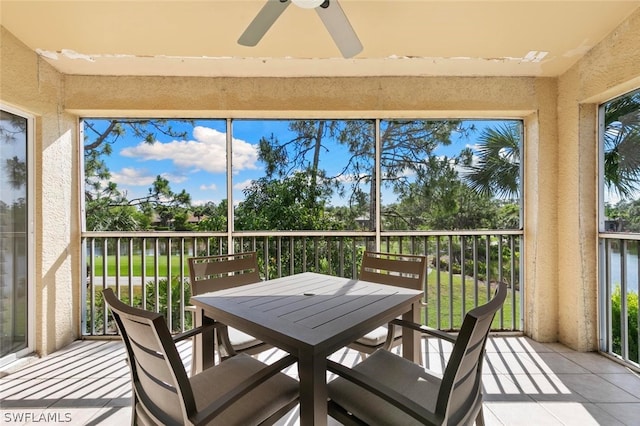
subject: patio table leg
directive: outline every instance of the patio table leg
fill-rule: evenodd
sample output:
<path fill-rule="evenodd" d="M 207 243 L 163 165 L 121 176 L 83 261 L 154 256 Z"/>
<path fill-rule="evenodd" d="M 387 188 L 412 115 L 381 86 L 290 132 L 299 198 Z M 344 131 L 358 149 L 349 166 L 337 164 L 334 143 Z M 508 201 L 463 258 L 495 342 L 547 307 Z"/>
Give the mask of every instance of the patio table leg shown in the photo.
<path fill-rule="evenodd" d="M 215 365 L 215 333 L 213 329 L 200 333 L 194 337 L 192 356 L 192 363 L 191 374 L 193 375 Z M 204 311 L 200 308 L 196 308 L 195 317 L 195 327 L 214 323 L 214 321 L 204 315 Z"/>
<path fill-rule="evenodd" d="M 328 392 L 326 384 L 326 355 L 318 354 L 312 355 L 301 353 L 298 360 L 298 364 L 300 384 L 300 426 L 322 426 L 327 425 L 327 406 Z"/>
<path fill-rule="evenodd" d="M 402 349 L 403 357 L 413 362 L 421 363 L 421 344 L 419 334 L 413 330 L 405 329 L 402 336 Z M 420 319 L 420 304 L 413 303 L 410 310 L 403 314 L 402 319 L 409 322 L 419 323 Z"/>

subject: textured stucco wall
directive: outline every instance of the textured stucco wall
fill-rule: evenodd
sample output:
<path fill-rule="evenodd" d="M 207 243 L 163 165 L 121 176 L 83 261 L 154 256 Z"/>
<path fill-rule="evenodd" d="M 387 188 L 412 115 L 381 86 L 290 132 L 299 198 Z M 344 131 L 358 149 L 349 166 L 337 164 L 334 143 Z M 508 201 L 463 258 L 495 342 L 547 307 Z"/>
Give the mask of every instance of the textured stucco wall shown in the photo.
<path fill-rule="evenodd" d="M 0 28 L 1 46 L 0 100 L 36 116 L 34 148 L 35 174 L 34 178 L 35 194 L 35 237 L 36 351 L 43 355 L 59 349 L 78 337 L 79 323 L 79 289 L 78 282 L 80 259 L 78 217 L 78 177 L 77 121 L 75 117 L 65 112 L 63 106 L 64 78 L 3 28 Z"/>
<path fill-rule="evenodd" d="M 557 241 L 558 232 L 556 204 L 557 200 L 557 123 L 556 110 L 557 84 L 556 79 L 538 80 L 537 93 L 541 102 L 536 112 L 525 118 L 525 144 L 523 152 L 524 164 L 524 247 L 521 254 L 524 263 L 525 285 L 525 301 L 524 312 L 525 332 L 537 341 L 546 342 L 557 342 L 558 306 L 556 293 L 558 284 L 557 277 L 558 262 Z"/>
<path fill-rule="evenodd" d="M 79 114 L 112 112 L 137 114 L 211 116 L 234 117 L 243 116 L 258 117 L 271 116 L 284 117 L 306 115 L 311 113 L 360 117 L 384 112 L 384 116 L 411 116 L 427 114 L 440 117 L 447 114 L 488 116 L 496 114 L 515 116 L 537 109 L 536 80 L 532 78 L 481 78 L 473 77 L 431 78 L 409 77 L 325 78 L 218 78 L 120 77 L 67 76 L 64 107 Z"/>
<path fill-rule="evenodd" d="M 558 339 L 572 348 L 583 351 L 598 349 L 597 317 L 598 275 L 597 252 L 598 210 L 598 105 L 611 98 L 640 87 L 640 12 L 636 12 L 607 37 L 571 69 L 558 79 L 558 156 L 559 160 L 558 179 L 558 250 L 560 266 L 558 270 L 558 300 L 559 310 Z"/>

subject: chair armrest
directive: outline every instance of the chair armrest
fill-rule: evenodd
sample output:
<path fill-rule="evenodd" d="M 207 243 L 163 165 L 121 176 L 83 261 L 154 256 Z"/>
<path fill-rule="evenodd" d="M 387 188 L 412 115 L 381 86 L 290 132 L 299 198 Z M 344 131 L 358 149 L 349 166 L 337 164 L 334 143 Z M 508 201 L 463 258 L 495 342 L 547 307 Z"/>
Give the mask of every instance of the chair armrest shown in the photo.
<path fill-rule="evenodd" d="M 390 323 L 421 332 L 421 333 L 431 335 L 453 343 L 455 343 L 457 339 L 456 336 L 450 334 L 433 328 L 411 322 L 403 320 L 397 319 L 393 319 Z"/>
<path fill-rule="evenodd" d="M 194 424 L 205 424 L 217 416 L 235 402 L 259 385 L 263 383 L 270 378 L 281 372 L 280 371 L 296 362 L 297 358 L 292 355 L 288 355 L 273 363 L 265 367 L 248 378 L 244 380 L 229 391 L 200 411 L 191 419 Z"/>
<path fill-rule="evenodd" d="M 438 416 L 434 413 L 428 411 L 423 406 L 408 398 L 404 395 L 381 383 L 369 376 L 338 363 L 327 359 L 327 370 L 347 380 L 377 396 L 416 419 L 422 424 L 442 424 L 443 419 Z"/>
<path fill-rule="evenodd" d="M 181 341 L 194 336 L 201 333 L 208 332 L 209 330 L 214 331 L 212 330 L 221 326 L 217 323 L 213 324 L 210 324 L 197 327 L 194 328 L 181 333 L 176 334 L 172 336 L 174 343 Z"/>

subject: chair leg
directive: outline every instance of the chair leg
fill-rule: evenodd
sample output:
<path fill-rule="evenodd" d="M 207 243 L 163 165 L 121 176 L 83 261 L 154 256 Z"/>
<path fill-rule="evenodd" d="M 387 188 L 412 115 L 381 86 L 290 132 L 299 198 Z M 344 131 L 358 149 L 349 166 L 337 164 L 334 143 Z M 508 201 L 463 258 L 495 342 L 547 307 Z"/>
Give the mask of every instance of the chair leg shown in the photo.
<path fill-rule="evenodd" d="M 136 426 L 137 424 L 137 420 L 136 403 L 135 396 L 133 396 L 132 399 L 132 405 L 131 422 L 131 426 Z"/>
<path fill-rule="evenodd" d="M 483 426 L 485 425 L 484 420 L 483 409 L 482 404 L 475 420 L 475 425 L 478 426 Z"/>
<path fill-rule="evenodd" d="M 196 358 L 197 357 L 196 350 L 196 339 L 197 338 L 193 337 L 191 339 L 192 343 L 191 360 L 191 366 L 190 377 L 193 377 L 196 373 L 196 363 L 197 365 Z M 192 328 L 193 327 L 195 327 L 196 319 L 196 313 L 195 311 L 191 311 Z"/>
<path fill-rule="evenodd" d="M 197 357 L 198 357 L 196 341 L 196 337 L 195 336 L 191 338 L 192 343 L 191 360 L 191 366 L 190 377 L 194 377 L 197 372 Z"/>

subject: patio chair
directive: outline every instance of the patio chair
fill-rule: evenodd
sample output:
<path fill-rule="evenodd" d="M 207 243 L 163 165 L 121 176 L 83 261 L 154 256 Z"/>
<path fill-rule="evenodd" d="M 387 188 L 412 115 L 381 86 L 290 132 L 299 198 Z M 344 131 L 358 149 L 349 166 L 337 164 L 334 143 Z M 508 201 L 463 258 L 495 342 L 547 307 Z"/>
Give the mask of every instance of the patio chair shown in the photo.
<path fill-rule="evenodd" d="M 486 304 L 468 312 L 457 336 L 406 321 L 394 320 L 393 323 L 452 342 L 454 346 L 442 376 L 430 372 L 419 365 L 385 350 L 378 350 L 352 369 L 332 361 L 328 361 L 328 370 L 340 376 L 329 383 L 328 390 L 330 400 L 328 408 L 330 415 L 344 424 L 433 425 L 471 425 L 475 419 L 476 425 L 484 425 L 482 405 L 482 368 L 485 345 L 495 313 L 500 309 L 506 297 L 507 288 L 505 283 L 500 283 L 493 299 Z"/>
<path fill-rule="evenodd" d="M 197 295 L 242 285 L 260 282 L 260 278 L 256 252 L 245 252 L 243 253 L 188 258 L 188 262 L 192 294 Z M 240 353 L 246 353 L 250 355 L 255 355 L 272 347 L 264 342 L 237 329 L 221 326 L 216 330 L 218 351 L 222 360 Z"/>
<path fill-rule="evenodd" d="M 426 257 L 421 255 L 411 255 L 364 251 L 359 279 L 366 281 L 412 289 L 423 290 L 426 276 Z M 383 348 L 388 350 L 402 342 L 402 327 L 391 327 L 384 324 L 347 346 L 360 352 L 362 358 L 378 349 Z"/>
<path fill-rule="evenodd" d="M 202 328 L 193 329 L 172 338 L 162 314 L 138 309 L 121 302 L 110 288 L 102 292 L 109 306 L 127 350 L 133 390 L 132 401 L 132 424 L 183 425 L 202 425 L 206 424 L 235 425 L 273 424 L 297 404 L 299 383 L 280 371 L 296 361 L 295 357 L 288 355 L 269 366 L 247 355 L 239 355 L 189 378 L 174 343 L 202 332 Z"/>

